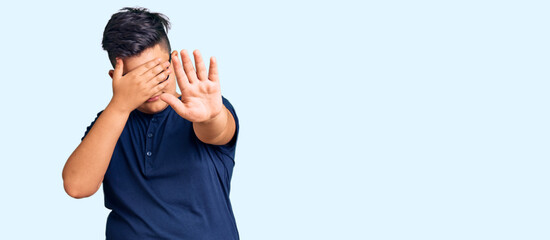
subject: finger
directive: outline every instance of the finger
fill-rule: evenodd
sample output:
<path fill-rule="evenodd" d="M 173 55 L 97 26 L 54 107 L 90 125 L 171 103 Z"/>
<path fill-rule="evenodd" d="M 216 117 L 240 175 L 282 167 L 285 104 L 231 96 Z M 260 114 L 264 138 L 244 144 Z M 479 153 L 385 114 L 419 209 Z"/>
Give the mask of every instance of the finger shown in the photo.
<path fill-rule="evenodd" d="M 146 84 L 156 85 L 163 82 L 167 81 L 169 78 L 169 76 L 172 71 L 171 69 L 166 69 L 166 70 L 162 72 L 157 75 L 146 81 L 148 83 Z"/>
<path fill-rule="evenodd" d="M 178 115 L 182 116 L 186 116 L 188 115 L 188 111 L 185 107 L 181 100 L 177 98 L 173 95 L 168 93 L 164 93 L 160 95 L 160 99 L 165 102 L 169 104 L 175 111 Z"/>
<path fill-rule="evenodd" d="M 197 81 L 197 76 L 191 60 L 186 50 L 185 49 L 181 51 L 182 58 L 182 62 L 183 68 L 187 76 L 189 82 L 192 83 L 195 81 Z"/>
<path fill-rule="evenodd" d="M 169 81 L 165 81 L 161 83 L 160 83 L 155 86 L 153 86 L 151 90 L 152 94 L 155 94 L 162 91 L 164 87 L 165 88 L 169 83 Z"/>
<path fill-rule="evenodd" d="M 177 51 L 175 51 L 175 53 L 173 57 L 172 58 L 173 65 L 176 76 L 177 83 L 181 91 L 182 90 L 189 84 L 189 81 L 183 69 L 182 65 L 178 56 Z"/>
<path fill-rule="evenodd" d="M 215 82 L 218 81 L 219 81 L 218 71 L 217 62 L 215 58 L 215 57 L 212 56 L 210 59 L 209 72 L 208 79 Z"/>
<path fill-rule="evenodd" d="M 120 58 L 116 58 L 116 63 L 113 75 L 114 80 L 115 79 L 120 79 L 122 77 L 123 69 L 123 62 Z"/>
<path fill-rule="evenodd" d="M 197 71 L 197 76 L 199 80 L 206 80 L 207 78 L 207 74 L 205 66 L 201 55 L 199 51 L 200 50 L 196 50 L 192 53 L 194 54 L 195 64 Z"/>
<path fill-rule="evenodd" d="M 135 69 L 130 72 L 139 76 L 144 74 L 147 72 L 158 65 L 163 63 L 162 59 L 160 58 L 155 58 L 141 65 Z"/>
<path fill-rule="evenodd" d="M 170 63 L 167 61 L 153 67 L 141 75 L 143 77 L 147 80 L 145 81 L 150 81 L 154 79 L 158 76 L 163 74 L 165 79 L 168 75 L 165 72 L 170 69 L 169 68 Z"/>

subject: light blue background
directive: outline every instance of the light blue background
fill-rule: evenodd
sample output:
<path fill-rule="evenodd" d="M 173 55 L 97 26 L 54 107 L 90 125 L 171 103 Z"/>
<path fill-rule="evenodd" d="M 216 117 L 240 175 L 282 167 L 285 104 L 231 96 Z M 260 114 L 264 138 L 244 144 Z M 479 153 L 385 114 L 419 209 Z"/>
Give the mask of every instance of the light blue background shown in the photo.
<path fill-rule="evenodd" d="M 103 239 L 108 210 L 104 207 L 102 190 L 88 199 L 74 200 L 64 193 L 61 176 L 62 167 L 98 111 L 106 106 L 111 96 L 111 80 L 107 74 L 111 67 L 101 46 L 103 28 L 112 14 L 124 6 L 142 6 L 167 15 L 174 26 L 169 34 L 174 49 L 200 49 L 205 57 L 214 55 L 218 59 L 223 93 L 235 106 L 241 124 L 231 196 L 240 235 L 243 240 L 273 239 L 550 239 L 549 154 L 550 135 L 549 96 L 549 4 L 544 1 L 338 1 L 170 1 L 94 2 L 70 1 L 13 1 L 2 6 L 1 23 L 2 138 L 1 203 L 2 239 Z"/>

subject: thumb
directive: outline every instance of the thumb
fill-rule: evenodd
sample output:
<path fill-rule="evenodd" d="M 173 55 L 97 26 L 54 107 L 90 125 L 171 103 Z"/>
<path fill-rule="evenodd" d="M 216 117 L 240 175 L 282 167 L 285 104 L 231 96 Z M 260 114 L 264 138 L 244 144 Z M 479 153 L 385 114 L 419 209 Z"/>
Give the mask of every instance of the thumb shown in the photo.
<path fill-rule="evenodd" d="M 120 58 L 116 58 L 116 63 L 113 75 L 113 79 L 116 80 L 120 79 L 122 77 L 123 67 L 123 62 Z"/>
<path fill-rule="evenodd" d="M 164 93 L 160 95 L 160 99 L 165 102 L 169 104 L 174 110 L 176 113 L 182 117 L 186 116 L 188 111 L 180 99 L 177 98 L 173 95 L 168 93 Z"/>

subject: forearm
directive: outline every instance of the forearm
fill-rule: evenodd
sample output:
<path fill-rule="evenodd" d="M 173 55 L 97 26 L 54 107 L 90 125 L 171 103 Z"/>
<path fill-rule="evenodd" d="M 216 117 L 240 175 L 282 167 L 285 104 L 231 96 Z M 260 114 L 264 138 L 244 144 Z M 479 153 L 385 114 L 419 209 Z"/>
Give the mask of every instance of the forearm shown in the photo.
<path fill-rule="evenodd" d="M 106 171 L 109 165 L 112 154 L 129 116 L 129 112 L 118 110 L 111 102 L 98 118 L 86 136 L 68 159 L 62 173 L 65 191 L 71 196 L 77 198 L 81 198 L 91 196 L 99 189 Z"/>
<path fill-rule="evenodd" d="M 234 119 L 230 111 L 224 106 L 221 113 L 214 118 L 204 122 L 194 122 L 193 125 L 194 131 L 196 135 L 202 142 L 210 144 L 218 145 L 222 145 L 228 143 L 231 139 L 235 131 L 235 124 Z"/>

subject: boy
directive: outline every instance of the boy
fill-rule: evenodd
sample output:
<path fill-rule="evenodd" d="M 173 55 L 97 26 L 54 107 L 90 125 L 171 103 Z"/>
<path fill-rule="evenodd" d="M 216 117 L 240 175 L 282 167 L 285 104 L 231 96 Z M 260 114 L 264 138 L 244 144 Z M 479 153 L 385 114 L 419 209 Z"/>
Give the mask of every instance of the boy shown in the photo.
<path fill-rule="evenodd" d="M 198 50 L 194 51 L 196 71 L 187 52 L 183 50 L 179 59 L 177 51 L 172 52 L 166 33 L 170 26 L 168 19 L 162 14 L 150 12 L 143 8 L 124 8 L 112 16 L 105 28 L 102 44 L 114 68 L 108 72 L 113 81 L 113 96 L 107 107 L 99 113 L 85 133 L 80 144 L 68 159 L 63 170 L 64 189 L 73 198 L 83 198 L 93 195 L 103 183 L 105 206 L 111 210 L 107 220 L 106 239 L 240 239 L 229 198 L 230 185 L 239 126 L 237 116 L 230 102 L 221 95 L 216 59 L 211 57 L 208 72 Z M 176 91 L 176 81 L 181 91 L 181 96 Z"/>

